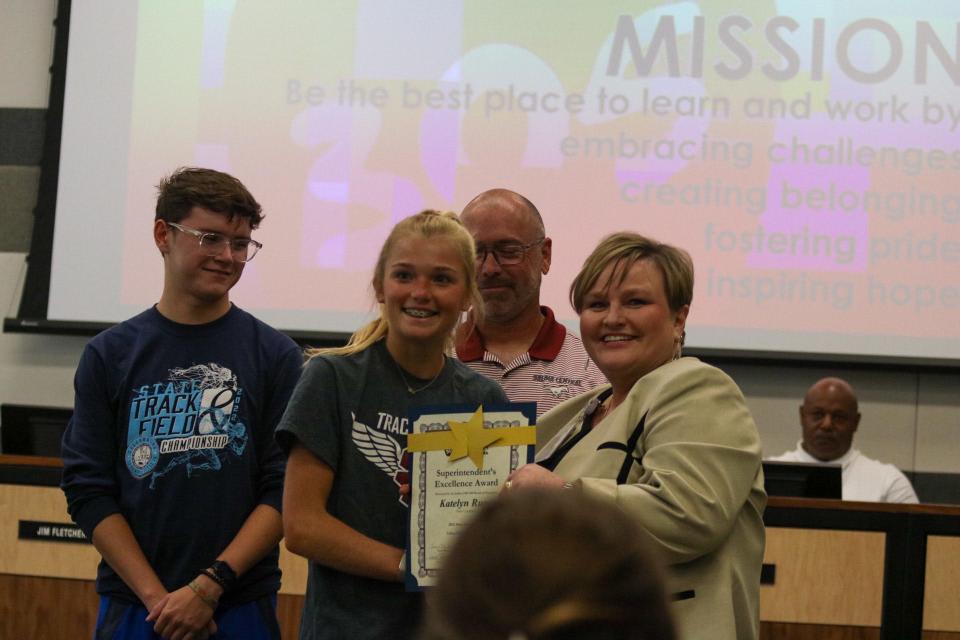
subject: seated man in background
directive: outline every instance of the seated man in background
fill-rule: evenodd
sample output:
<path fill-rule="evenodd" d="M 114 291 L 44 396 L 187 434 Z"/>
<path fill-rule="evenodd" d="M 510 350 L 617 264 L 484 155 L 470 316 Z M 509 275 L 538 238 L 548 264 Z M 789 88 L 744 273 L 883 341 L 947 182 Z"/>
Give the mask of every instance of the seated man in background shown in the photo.
<path fill-rule="evenodd" d="M 511 402 L 536 402 L 538 417 L 564 400 L 581 394 L 607 381 L 587 354 L 580 339 L 555 320 L 552 309 L 540 304 L 541 277 L 549 272 L 553 242 L 546 236 L 542 217 L 533 203 L 520 194 L 504 189 L 493 189 L 481 193 L 468 203 L 461 214 L 461 220 L 474 238 L 477 251 L 477 282 L 484 301 L 484 316 L 461 326 L 457 336 L 457 357 L 471 369 L 499 383 Z"/>
<path fill-rule="evenodd" d="M 852 440 L 860 421 L 857 398 L 850 384 L 840 378 L 828 377 L 817 381 L 807 392 L 799 411 L 803 437 L 796 449 L 770 459 L 774 461 L 838 464 L 842 466 L 842 494 L 844 500 L 878 502 L 917 503 L 918 499 L 908 479 L 895 466 L 868 458 L 852 447 Z"/>

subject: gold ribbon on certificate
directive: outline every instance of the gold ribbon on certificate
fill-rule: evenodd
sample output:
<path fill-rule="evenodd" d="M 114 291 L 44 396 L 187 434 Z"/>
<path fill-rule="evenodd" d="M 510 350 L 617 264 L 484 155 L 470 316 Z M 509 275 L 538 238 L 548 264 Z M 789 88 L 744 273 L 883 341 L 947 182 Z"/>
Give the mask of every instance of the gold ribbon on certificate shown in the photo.
<path fill-rule="evenodd" d="M 484 450 L 488 447 L 527 445 L 536 445 L 536 426 L 521 426 L 490 429 L 484 427 L 482 404 L 466 422 L 449 421 L 449 431 L 437 431 L 425 433 L 413 433 L 408 436 L 407 450 L 411 452 L 449 450 L 448 459 L 453 462 L 468 456 L 479 470 L 483 468 Z"/>

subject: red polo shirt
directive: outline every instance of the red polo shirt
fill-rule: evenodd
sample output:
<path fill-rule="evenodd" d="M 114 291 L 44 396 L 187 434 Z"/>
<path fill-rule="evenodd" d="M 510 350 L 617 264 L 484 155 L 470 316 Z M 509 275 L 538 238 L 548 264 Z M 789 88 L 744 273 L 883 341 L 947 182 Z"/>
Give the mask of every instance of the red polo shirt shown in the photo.
<path fill-rule="evenodd" d="M 608 382 L 587 354 L 579 337 L 567 331 L 566 327 L 556 321 L 551 308 L 540 306 L 545 319 L 529 350 L 508 363 L 503 363 L 493 354 L 485 350 L 482 335 L 476 327 L 457 347 L 457 357 L 475 371 L 499 383 L 510 400 L 514 402 L 536 402 L 538 417 L 561 402 Z"/>

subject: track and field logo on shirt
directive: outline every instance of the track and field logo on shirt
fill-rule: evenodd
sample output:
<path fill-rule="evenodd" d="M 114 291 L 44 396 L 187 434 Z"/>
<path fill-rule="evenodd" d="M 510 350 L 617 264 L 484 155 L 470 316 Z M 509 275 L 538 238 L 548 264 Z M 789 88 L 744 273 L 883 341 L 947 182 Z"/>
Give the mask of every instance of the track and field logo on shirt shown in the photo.
<path fill-rule="evenodd" d="M 358 451 L 370 462 L 383 472 L 398 486 L 409 482 L 407 465 L 405 465 L 404 449 L 396 438 L 382 430 L 372 428 L 361 422 L 357 421 L 355 414 L 351 414 L 352 420 L 352 440 Z M 379 427 L 386 430 L 390 430 L 403 434 L 407 434 L 406 419 L 397 419 L 385 414 L 380 414 Z M 406 506 L 405 498 L 401 497 L 400 502 Z"/>
<path fill-rule="evenodd" d="M 135 388 L 130 404 L 127 445 L 125 457 L 126 466 L 133 476 L 139 478 L 151 475 L 150 488 L 154 489 L 158 480 L 179 467 L 183 467 L 188 478 L 198 471 L 216 471 L 222 467 L 222 457 L 231 454 L 238 456 L 244 451 L 248 435 L 246 426 L 240 421 L 239 410 L 242 391 L 238 386 L 236 377 L 228 368 L 212 363 L 172 370 L 168 380 Z"/>

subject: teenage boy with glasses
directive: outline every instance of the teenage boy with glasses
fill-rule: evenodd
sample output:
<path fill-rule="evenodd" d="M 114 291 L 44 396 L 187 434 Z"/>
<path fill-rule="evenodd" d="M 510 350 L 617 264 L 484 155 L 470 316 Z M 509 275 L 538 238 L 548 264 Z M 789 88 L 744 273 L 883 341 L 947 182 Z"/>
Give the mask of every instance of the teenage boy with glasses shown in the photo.
<path fill-rule="evenodd" d="M 504 189 L 491 189 L 475 197 L 462 211 L 461 220 L 476 241 L 478 285 L 484 301 L 484 315 L 462 326 L 457 335 L 457 355 L 463 362 L 476 371 L 500 383 L 509 399 L 514 402 L 536 401 L 538 417 L 561 402 L 607 382 L 587 354 L 579 338 L 556 321 L 552 310 L 540 304 L 541 277 L 549 272 L 552 255 L 552 240 L 546 236 L 542 217 L 533 203 L 520 194 Z"/>
<path fill-rule="evenodd" d="M 63 440 L 63 486 L 70 513 L 102 555 L 96 586 L 101 599 L 96 638 L 206 638 L 217 632 L 232 638 L 280 638 L 275 609 L 279 585 L 278 544 L 283 534 L 280 514 L 284 459 L 272 436 L 298 377 L 303 357 L 296 343 L 230 303 L 229 292 L 262 245 L 250 237 L 262 220 L 261 207 L 238 179 L 210 169 L 181 168 L 159 183 L 153 237 L 165 265 L 163 290 L 155 306 L 93 338 L 84 351 L 75 378 L 75 410 Z"/>

